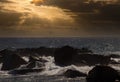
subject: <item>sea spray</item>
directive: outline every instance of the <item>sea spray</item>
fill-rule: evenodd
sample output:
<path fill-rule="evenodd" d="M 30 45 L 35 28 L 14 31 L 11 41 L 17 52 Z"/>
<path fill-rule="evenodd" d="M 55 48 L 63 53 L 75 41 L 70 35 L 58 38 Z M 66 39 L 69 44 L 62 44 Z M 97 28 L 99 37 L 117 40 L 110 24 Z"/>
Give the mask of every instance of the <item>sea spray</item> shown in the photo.
<path fill-rule="evenodd" d="M 78 66 L 72 65 L 63 67 L 59 66 L 54 63 L 55 61 L 54 62 L 54 57 L 49 56 L 47 57 L 43 56 L 42 58 L 48 61 L 48 62 L 45 63 L 45 70 L 41 73 L 39 74 L 44 75 L 49 75 L 47 76 L 52 75 L 59 75 L 63 74 L 66 70 L 71 69 L 79 71 L 85 73 L 86 75 L 89 71 L 90 70 L 94 67 L 92 66 Z"/>

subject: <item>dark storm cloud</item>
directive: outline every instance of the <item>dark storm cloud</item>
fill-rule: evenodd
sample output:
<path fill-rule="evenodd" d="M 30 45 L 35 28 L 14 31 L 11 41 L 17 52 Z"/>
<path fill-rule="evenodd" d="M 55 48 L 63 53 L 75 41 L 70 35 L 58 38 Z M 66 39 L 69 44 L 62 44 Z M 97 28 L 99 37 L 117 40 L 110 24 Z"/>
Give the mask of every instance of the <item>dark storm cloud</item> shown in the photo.
<path fill-rule="evenodd" d="M 0 0 L 0 2 L 5 3 L 11 3 L 11 1 L 5 0 Z"/>
<path fill-rule="evenodd" d="M 104 2 L 100 1 L 96 2 L 92 2 L 92 1 L 88 3 L 85 2 L 89 0 L 51 0 L 53 1 L 49 0 L 46 0 L 47 3 L 45 4 L 50 5 L 57 6 L 64 9 L 68 9 L 72 12 L 76 13 L 77 15 L 81 17 L 81 14 L 83 14 L 83 17 L 81 18 L 84 18 L 88 20 L 88 19 L 95 20 L 106 20 L 119 21 L 120 19 L 120 9 L 119 11 L 120 7 L 120 4 L 116 3 L 112 4 L 108 4 Z"/>
<path fill-rule="evenodd" d="M 44 4 L 50 5 L 57 6 L 64 9 L 68 9 L 75 12 L 91 12 L 92 10 L 92 6 L 87 4 L 83 4 L 86 3 L 84 2 L 88 0 L 45 0 L 46 3 Z M 38 3 L 37 4 L 38 6 Z M 40 4 L 41 6 L 41 3 Z"/>
<path fill-rule="evenodd" d="M 21 14 L 20 13 L 16 13 L 12 12 L 11 13 L 5 12 L 1 12 L 0 10 L 0 26 L 10 26 L 17 25 L 20 20 Z"/>
<path fill-rule="evenodd" d="M 6 4 L 9 3 L 14 3 L 12 1 L 6 0 L 0 0 L 0 32 L 2 30 L 3 32 L 4 28 L 6 30 L 11 28 L 8 27 L 16 25 L 19 23 L 21 15 L 23 14 L 19 13 L 5 9 L 4 8 L 5 5 L 4 4 L 8 5 Z"/>
<path fill-rule="evenodd" d="M 15 27 L 16 29 L 16 25 L 18 25 L 20 20 L 21 14 L 20 13 L 10 12 L 9 13 L 7 12 L 0 11 L 0 37 L 9 36 L 16 36 L 14 35 L 19 34 L 20 36 L 21 32 L 17 31 L 16 31 Z"/>
<path fill-rule="evenodd" d="M 116 35 L 120 35 L 120 13 L 119 8 L 120 10 L 120 4 L 106 4 L 108 5 L 101 6 L 97 9 L 96 10 L 94 13 L 88 14 L 90 13 L 84 14 L 79 15 L 78 21 L 80 21 L 80 19 L 82 19 L 86 22 L 82 24 L 85 24 L 83 25 L 88 24 L 88 26 L 84 26 L 85 31 L 87 31 L 94 35 L 109 35 L 113 36 Z"/>
<path fill-rule="evenodd" d="M 52 5 L 57 6 L 64 9 L 69 9 L 70 11 L 68 12 L 72 12 L 76 14 L 77 16 L 73 17 L 77 20 L 76 21 L 79 25 L 77 30 L 81 30 L 81 28 L 87 33 L 91 35 L 120 35 L 120 4 L 118 3 L 114 3 L 108 4 L 101 1 L 95 2 L 83 3 L 86 1 L 84 0 L 58 0 L 53 3 L 55 4 L 49 3 L 49 5 Z"/>

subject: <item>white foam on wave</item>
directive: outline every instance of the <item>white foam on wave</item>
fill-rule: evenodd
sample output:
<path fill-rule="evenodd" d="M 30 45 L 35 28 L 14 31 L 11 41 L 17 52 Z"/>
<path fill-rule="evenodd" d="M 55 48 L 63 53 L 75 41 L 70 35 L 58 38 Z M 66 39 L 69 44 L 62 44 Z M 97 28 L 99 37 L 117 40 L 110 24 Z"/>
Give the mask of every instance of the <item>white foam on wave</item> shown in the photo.
<path fill-rule="evenodd" d="M 54 61 L 54 57 L 49 56 L 47 57 L 43 56 L 42 58 L 48 61 L 48 62 L 45 63 L 45 70 L 40 74 L 43 75 L 56 75 L 54 74 L 58 73 L 58 71 L 63 67 L 57 66 L 55 65 Z"/>
<path fill-rule="evenodd" d="M 48 56 L 50 57 L 42 57 L 48 61 L 48 62 L 45 63 L 45 70 L 41 73 L 39 74 L 44 75 L 49 75 L 47 76 L 52 75 L 60 75 L 64 73 L 67 69 L 71 69 L 79 71 L 83 73 L 88 74 L 88 72 L 95 66 L 77 66 L 73 65 L 62 67 L 58 66 L 54 63 L 55 61 L 54 62 L 54 57 Z M 120 71 L 120 64 L 110 64 L 109 66 L 119 71 Z M 120 58 L 114 58 L 114 60 L 119 61 L 120 61 Z"/>
<path fill-rule="evenodd" d="M 81 66 L 76 68 L 79 69 L 77 70 L 84 72 L 82 73 L 88 74 L 88 72 L 95 66 Z"/>
<path fill-rule="evenodd" d="M 112 55 L 110 54 L 120 55 L 120 51 L 106 51 L 108 50 L 104 51 L 98 52 L 100 51 L 94 52 L 94 54 L 103 55 Z"/>
<path fill-rule="evenodd" d="M 110 59 L 116 62 L 120 63 L 120 58 L 112 58 Z"/>
<path fill-rule="evenodd" d="M 23 56 L 22 58 L 26 61 L 28 62 L 29 61 L 29 57 Z"/>
<path fill-rule="evenodd" d="M 8 71 L 0 71 L 0 76 L 8 76 L 8 74 L 9 76 Z M 2 62 L 0 65 L 0 70 L 2 66 Z"/>
<path fill-rule="evenodd" d="M 48 62 L 45 63 L 45 70 L 41 73 L 39 74 L 44 75 L 60 75 L 64 73 L 67 69 L 71 69 L 80 71 L 80 72 L 88 74 L 87 73 L 94 67 L 84 66 L 77 66 L 73 65 L 62 67 L 58 66 L 54 63 L 55 61 L 54 62 L 54 57 L 48 56 L 50 57 L 42 57 L 48 61 Z"/>
<path fill-rule="evenodd" d="M 71 69 L 79 71 L 83 73 L 88 74 L 88 72 L 95 66 L 77 66 L 73 65 L 62 67 L 55 64 L 54 57 L 48 56 L 49 57 L 42 56 L 41 58 L 47 61 L 46 63 L 45 61 L 45 66 L 42 67 L 44 67 L 44 71 L 43 71 L 37 74 L 40 75 L 44 75 L 48 76 L 55 75 L 62 75 L 66 70 Z M 115 69 L 119 71 L 120 71 L 120 64 L 112 64 L 108 65 Z M 0 75 L 1 73 L 0 77 L 2 75 L 9 75 L 7 71 L 0 71 Z M 2 65 L 3 64 L 0 64 L 0 68 Z M 114 58 L 117 62 L 118 60 Z M 37 67 L 35 68 L 41 68 L 39 67 L 41 66 Z M 21 68 L 22 70 L 22 67 Z"/>
<path fill-rule="evenodd" d="M 115 54 L 120 55 L 120 51 L 117 51 L 109 53 L 110 54 Z"/>
<path fill-rule="evenodd" d="M 120 64 L 113 64 L 115 65 L 111 64 L 109 66 L 118 71 L 120 71 Z"/>

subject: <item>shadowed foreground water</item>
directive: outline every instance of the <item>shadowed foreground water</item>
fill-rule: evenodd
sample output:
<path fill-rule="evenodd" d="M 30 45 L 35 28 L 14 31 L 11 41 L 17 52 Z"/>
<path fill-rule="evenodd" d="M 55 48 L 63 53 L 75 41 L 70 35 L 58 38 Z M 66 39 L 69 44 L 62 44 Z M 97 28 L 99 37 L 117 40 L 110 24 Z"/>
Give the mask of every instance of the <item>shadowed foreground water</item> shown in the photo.
<path fill-rule="evenodd" d="M 44 76 L 36 75 L 32 75 L 30 76 L 14 76 L 4 77 L 0 77 L 0 82 L 86 82 L 84 77 L 71 79 L 72 78 L 67 78 L 60 76 Z"/>

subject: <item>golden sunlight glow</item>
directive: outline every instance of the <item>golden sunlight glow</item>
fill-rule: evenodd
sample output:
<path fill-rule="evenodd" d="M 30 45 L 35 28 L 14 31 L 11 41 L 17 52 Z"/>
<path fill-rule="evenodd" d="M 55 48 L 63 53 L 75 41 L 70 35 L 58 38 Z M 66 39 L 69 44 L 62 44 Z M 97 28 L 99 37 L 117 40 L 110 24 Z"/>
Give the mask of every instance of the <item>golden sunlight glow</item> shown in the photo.
<path fill-rule="evenodd" d="M 14 3 L 0 4 L 1 6 L 2 4 L 2 12 L 13 13 L 13 12 L 15 13 L 19 13 L 22 15 L 19 17 L 20 21 L 18 22 L 18 26 L 27 25 L 25 24 L 35 25 L 39 25 L 39 28 L 44 27 L 48 25 L 48 26 L 53 25 L 70 25 L 74 24 L 75 21 L 74 20 L 72 17 L 73 16 L 68 15 L 68 12 L 66 12 L 62 9 L 57 7 L 50 6 L 40 5 L 39 6 L 33 5 L 36 3 L 32 4 L 31 5 L 31 1 L 36 2 L 43 2 L 43 0 L 8 0 Z M 18 28 L 16 29 L 20 29 L 22 28 Z"/>
<path fill-rule="evenodd" d="M 44 2 L 44 0 L 30 0 L 30 2 L 35 4 L 39 4 Z"/>
<path fill-rule="evenodd" d="M 60 8 L 49 6 L 44 6 L 40 5 L 42 6 L 37 6 L 33 4 L 30 3 L 31 0 L 9 0 L 10 1 L 14 3 L 9 3 L 6 5 L 7 4 L 3 5 L 3 8 L 6 12 L 6 10 L 11 11 L 17 12 L 23 14 L 24 15 L 23 18 L 30 17 L 30 18 L 35 17 L 46 19 L 50 20 L 51 21 L 55 21 L 56 19 L 60 19 L 67 20 L 71 21 L 73 19 L 69 16 L 67 16 L 69 15 Z M 32 0 L 34 2 L 43 2 L 43 0 Z"/>

